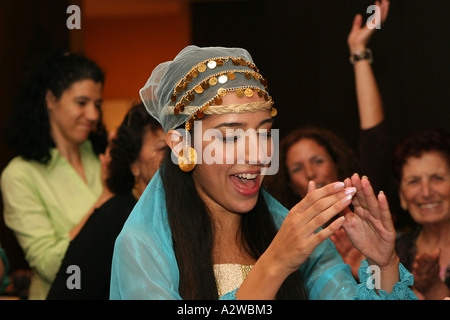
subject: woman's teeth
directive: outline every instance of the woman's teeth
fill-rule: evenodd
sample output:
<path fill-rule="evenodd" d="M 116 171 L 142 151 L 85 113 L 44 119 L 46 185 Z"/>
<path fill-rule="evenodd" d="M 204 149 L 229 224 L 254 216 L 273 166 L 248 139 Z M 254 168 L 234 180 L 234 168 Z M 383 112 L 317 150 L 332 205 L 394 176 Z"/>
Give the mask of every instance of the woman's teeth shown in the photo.
<path fill-rule="evenodd" d="M 253 180 L 257 178 L 258 174 L 242 173 L 234 175 L 238 177 L 241 179 Z"/>
<path fill-rule="evenodd" d="M 440 204 L 437 202 L 432 202 L 434 203 L 419 204 L 419 207 L 423 209 L 430 209 L 438 206 Z"/>

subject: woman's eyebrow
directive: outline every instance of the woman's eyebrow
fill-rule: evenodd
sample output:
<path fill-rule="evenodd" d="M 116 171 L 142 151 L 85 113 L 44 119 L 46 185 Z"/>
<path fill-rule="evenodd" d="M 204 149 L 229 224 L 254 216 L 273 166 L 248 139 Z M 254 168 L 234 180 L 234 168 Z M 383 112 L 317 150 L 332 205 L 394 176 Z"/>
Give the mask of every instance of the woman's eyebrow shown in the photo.
<path fill-rule="evenodd" d="M 93 99 L 89 98 L 91 97 L 81 95 L 79 96 L 74 97 L 75 100 L 88 100 L 88 101 Z M 97 102 L 103 102 L 103 98 L 98 98 L 100 99 L 94 100 Z"/>
<path fill-rule="evenodd" d="M 246 123 L 238 122 L 224 122 L 226 123 L 222 123 L 214 127 L 217 129 L 221 127 L 242 127 L 246 125 Z"/>
<path fill-rule="evenodd" d="M 217 129 L 221 127 L 244 127 L 248 124 L 245 122 L 224 122 L 214 127 Z M 260 122 L 258 126 L 256 127 L 259 127 L 266 123 L 273 123 L 274 121 L 274 119 L 273 118 L 269 118 Z"/>

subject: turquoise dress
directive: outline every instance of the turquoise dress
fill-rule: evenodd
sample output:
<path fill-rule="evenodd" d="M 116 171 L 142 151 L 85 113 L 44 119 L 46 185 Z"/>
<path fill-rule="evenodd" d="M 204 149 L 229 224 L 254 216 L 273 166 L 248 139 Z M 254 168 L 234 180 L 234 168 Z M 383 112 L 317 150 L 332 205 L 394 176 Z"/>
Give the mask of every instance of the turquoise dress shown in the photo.
<path fill-rule="evenodd" d="M 159 170 L 149 184 L 131 213 L 116 241 L 113 256 L 110 295 L 110 299 L 115 300 L 142 299 L 161 300 L 182 299 L 178 293 L 179 281 L 179 272 L 172 244 L 171 232 L 168 222 L 165 201 L 165 194 Z M 317 247 L 304 264 L 300 267 L 309 299 L 417 299 L 409 287 L 413 285 L 413 277 L 400 263 L 400 281 L 395 285 L 391 294 L 381 290 L 377 293 L 366 284 L 371 281 L 370 274 L 366 272 L 368 265 L 366 260 L 362 262 L 359 272 L 361 283 L 357 283 L 351 273 L 349 266 L 344 263 L 331 240 L 326 240 Z M 277 226 L 280 227 L 288 211 L 268 193 L 264 192 L 265 200 Z M 237 288 L 225 294 L 219 299 L 229 300 L 234 299 Z"/>

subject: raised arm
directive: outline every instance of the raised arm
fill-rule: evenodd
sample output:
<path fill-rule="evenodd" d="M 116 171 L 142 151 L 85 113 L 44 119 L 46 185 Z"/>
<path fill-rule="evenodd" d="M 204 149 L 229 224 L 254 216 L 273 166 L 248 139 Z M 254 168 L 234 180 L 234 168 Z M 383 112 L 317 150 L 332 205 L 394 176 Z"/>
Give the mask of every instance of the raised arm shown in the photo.
<path fill-rule="evenodd" d="M 372 68 L 368 59 L 362 59 L 354 63 L 355 85 L 361 129 L 365 130 L 374 127 L 382 122 L 384 118 L 383 106 L 381 97 Z M 367 45 L 376 28 L 369 28 L 367 24 L 362 25 L 363 19 L 362 15 L 357 14 L 354 19 L 351 31 L 348 36 L 347 41 L 349 47 L 350 55 L 352 56 L 360 53 L 367 49 Z M 382 0 L 374 2 L 380 9 L 380 13 L 381 23 L 384 23 L 387 17 L 389 8 L 389 0 Z"/>

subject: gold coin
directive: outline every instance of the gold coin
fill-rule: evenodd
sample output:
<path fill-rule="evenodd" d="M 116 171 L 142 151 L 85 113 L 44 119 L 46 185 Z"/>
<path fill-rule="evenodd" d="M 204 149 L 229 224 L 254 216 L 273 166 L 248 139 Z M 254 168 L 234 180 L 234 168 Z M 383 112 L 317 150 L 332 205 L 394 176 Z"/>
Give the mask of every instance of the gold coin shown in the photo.
<path fill-rule="evenodd" d="M 236 76 L 233 72 L 229 72 L 227 75 L 227 77 L 229 80 L 233 80 L 237 77 Z"/>
<path fill-rule="evenodd" d="M 186 77 L 186 81 L 188 82 L 192 82 L 193 80 L 193 76 L 190 74 L 189 73 Z"/>
<path fill-rule="evenodd" d="M 178 85 L 176 88 L 176 93 L 180 94 L 183 90 L 183 86 L 182 85 Z"/>
<path fill-rule="evenodd" d="M 238 89 L 236 92 L 236 96 L 239 98 L 245 97 L 244 96 L 245 94 L 243 90 L 242 89 Z"/>
<path fill-rule="evenodd" d="M 199 74 L 199 72 L 195 67 L 192 71 L 192 75 L 194 78 L 198 76 Z"/>
<path fill-rule="evenodd" d="M 175 94 L 174 93 L 171 97 L 171 101 L 174 103 L 175 103 L 177 99 L 177 95 Z"/>
<path fill-rule="evenodd" d="M 218 96 L 214 98 L 214 101 L 216 105 L 221 105 L 222 103 L 222 97 L 220 96 Z"/>
<path fill-rule="evenodd" d="M 203 92 L 205 90 L 200 86 L 202 85 L 197 85 L 199 86 L 196 86 L 194 90 L 195 90 L 195 92 L 199 94 Z"/>
<path fill-rule="evenodd" d="M 202 110 L 198 110 L 196 113 L 198 119 L 202 119 L 204 116 L 204 112 Z"/>
<path fill-rule="evenodd" d="M 244 74 L 246 79 L 250 80 L 252 77 L 251 73 L 249 72 L 245 72 Z"/>
<path fill-rule="evenodd" d="M 261 78 L 260 81 L 260 82 L 267 90 L 267 80 L 263 78 Z"/>
<path fill-rule="evenodd" d="M 196 165 L 198 158 L 197 154 L 194 148 L 186 146 L 180 151 L 178 158 L 178 164 L 181 170 L 185 172 L 188 172 L 192 170 Z"/>
<path fill-rule="evenodd" d="M 222 75 L 218 78 L 218 82 L 222 84 L 226 83 L 228 81 L 228 77 L 226 75 Z"/>
<path fill-rule="evenodd" d="M 217 92 L 219 94 L 222 96 L 226 94 L 225 88 L 219 88 Z"/>
<path fill-rule="evenodd" d="M 201 83 L 201 87 L 205 90 L 207 90 L 209 87 L 209 83 L 206 81 Z"/>
<path fill-rule="evenodd" d="M 206 65 L 203 63 L 201 63 L 198 67 L 198 71 L 201 72 L 207 71 L 206 70 Z"/>
<path fill-rule="evenodd" d="M 251 97 L 253 96 L 253 90 L 251 88 L 247 88 L 244 93 L 246 95 L 244 96 Z"/>
<path fill-rule="evenodd" d="M 277 115 L 277 109 L 273 107 L 272 106 L 271 112 L 271 116 L 274 117 Z"/>
<path fill-rule="evenodd" d="M 216 61 L 212 60 L 208 62 L 207 65 L 209 69 L 214 69 L 217 65 Z"/>
<path fill-rule="evenodd" d="M 216 77 L 213 77 L 209 79 L 209 84 L 212 86 L 216 85 L 218 80 L 217 79 Z"/>

